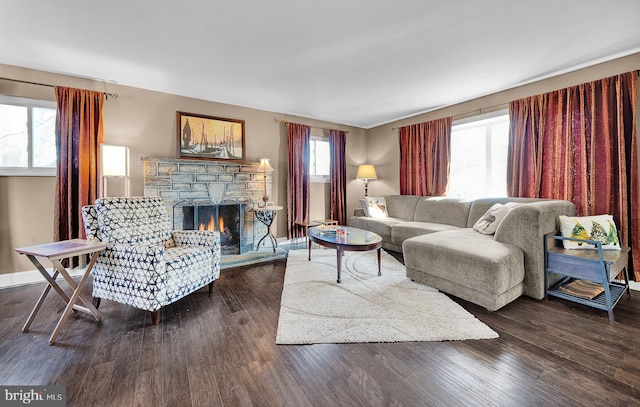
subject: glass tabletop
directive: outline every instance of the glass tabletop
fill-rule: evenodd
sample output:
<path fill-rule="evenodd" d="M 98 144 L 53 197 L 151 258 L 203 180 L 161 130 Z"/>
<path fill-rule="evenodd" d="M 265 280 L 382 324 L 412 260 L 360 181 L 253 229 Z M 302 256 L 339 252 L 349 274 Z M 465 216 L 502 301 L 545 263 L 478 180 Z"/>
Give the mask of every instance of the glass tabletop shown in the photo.
<path fill-rule="evenodd" d="M 382 241 L 382 238 L 378 235 L 372 232 L 357 228 L 344 226 L 339 227 L 346 229 L 346 236 L 340 236 L 335 233 L 335 231 L 323 231 L 317 227 L 311 227 L 308 232 L 310 236 L 331 243 L 345 245 L 369 245 L 378 243 Z"/>

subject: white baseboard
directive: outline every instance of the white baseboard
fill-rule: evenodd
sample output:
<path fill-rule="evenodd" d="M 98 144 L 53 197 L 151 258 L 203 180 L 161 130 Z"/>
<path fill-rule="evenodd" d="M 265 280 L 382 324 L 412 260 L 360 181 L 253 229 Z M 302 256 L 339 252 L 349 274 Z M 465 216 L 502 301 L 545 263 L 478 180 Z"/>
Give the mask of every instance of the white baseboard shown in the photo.
<path fill-rule="evenodd" d="M 630 281 L 629 284 L 629 288 L 632 290 L 640 291 L 640 282 L 632 281 Z"/>
<path fill-rule="evenodd" d="M 29 284 L 46 282 L 45 278 L 41 274 L 38 270 L 29 270 L 31 271 L 26 271 L 4 274 L 0 274 L 0 289 L 5 288 L 19 286 Z M 67 269 L 67 270 L 72 277 L 81 276 L 84 271 L 84 267 L 77 267 L 71 270 Z M 62 279 L 62 276 L 58 276 L 57 280 Z M 48 269 L 51 274 L 52 268 Z"/>

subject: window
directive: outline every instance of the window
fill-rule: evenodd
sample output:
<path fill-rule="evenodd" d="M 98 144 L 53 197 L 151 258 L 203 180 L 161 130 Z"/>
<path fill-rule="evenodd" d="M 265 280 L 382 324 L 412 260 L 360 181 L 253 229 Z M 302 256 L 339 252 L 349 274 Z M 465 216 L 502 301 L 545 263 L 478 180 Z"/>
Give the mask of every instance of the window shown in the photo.
<path fill-rule="evenodd" d="M 55 129 L 56 111 L 54 102 L 14 97 L 0 96 L 0 175 L 25 175 L 29 176 L 40 175 L 55 175 L 56 161 Z"/>
<path fill-rule="evenodd" d="M 507 196 L 506 179 L 506 169 L 508 149 L 509 117 L 505 110 L 491 115 L 491 117 L 476 118 L 471 121 L 453 123 L 451 138 L 451 149 L 450 178 L 447 196 L 471 198 Z"/>
<path fill-rule="evenodd" d="M 329 141 L 323 138 L 311 136 L 310 153 L 311 156 L 310 161 L 309 173 L 310 173 L 311 182 L 329 182 L 330 166 L 330 150 Z"/>

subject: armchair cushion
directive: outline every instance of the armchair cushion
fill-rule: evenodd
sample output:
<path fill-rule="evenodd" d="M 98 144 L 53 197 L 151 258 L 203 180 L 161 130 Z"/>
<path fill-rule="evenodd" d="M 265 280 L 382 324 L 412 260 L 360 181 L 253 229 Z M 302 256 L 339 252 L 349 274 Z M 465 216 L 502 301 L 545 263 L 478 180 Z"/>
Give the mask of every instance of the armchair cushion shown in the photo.
<path fill-rule="evenodd" d="M 205 247 L 176 247 L 165 250 L 165 255 L 167 280 L 166 303 L 171 303 L 204 286 L 212 281 L 211 275 L 212 265 L 210 249 Z"/>
<path fill-rule="evenodd" d="M 171 226 L 167 211 L 166 206 L 161 198 L 144 197 L 132 198 L 102 198 L 94 201 L 103 242 L 139 244 L 163 244 L 171 247 Z"/>

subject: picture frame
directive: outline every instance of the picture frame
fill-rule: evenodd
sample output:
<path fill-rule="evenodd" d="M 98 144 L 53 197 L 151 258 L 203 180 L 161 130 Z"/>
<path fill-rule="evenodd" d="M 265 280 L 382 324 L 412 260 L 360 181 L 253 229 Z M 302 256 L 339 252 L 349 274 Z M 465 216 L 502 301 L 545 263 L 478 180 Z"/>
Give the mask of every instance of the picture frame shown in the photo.
<path fill-rule="evenodd" d="M 177 111 L 177 143 L 179 158 L 194 159 L 206 159 L 244 163 L 246 159 L 245 132 L 245 120 L 231 119 Z"/>

